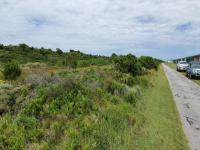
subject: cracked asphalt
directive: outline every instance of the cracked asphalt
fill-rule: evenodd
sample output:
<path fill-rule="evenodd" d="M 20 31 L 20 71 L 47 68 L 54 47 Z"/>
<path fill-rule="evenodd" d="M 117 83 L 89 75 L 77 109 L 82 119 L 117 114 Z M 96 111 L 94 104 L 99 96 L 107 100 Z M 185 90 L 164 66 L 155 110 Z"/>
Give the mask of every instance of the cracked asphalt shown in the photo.
<path fill-rule="evenodd" d="M 170 85 L 175 101 L 177 108 L 179 112 L 180 116 L 183 126 L 184 131 L 188 140 L 190 148 L 193 150 L 200 150 L 200 86 L 195 83 L 179 73 L 167 66 L 168 65 L 163 64 L 164 69 Z"/>

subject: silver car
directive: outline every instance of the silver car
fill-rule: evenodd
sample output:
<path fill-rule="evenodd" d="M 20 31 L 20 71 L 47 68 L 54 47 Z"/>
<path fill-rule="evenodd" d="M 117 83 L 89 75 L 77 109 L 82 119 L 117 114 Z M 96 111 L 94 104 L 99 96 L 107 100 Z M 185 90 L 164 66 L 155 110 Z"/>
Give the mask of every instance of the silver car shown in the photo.
<path fill-rule="evenodd" d="M 189 66 L 186 72 L 188 77 L 192 79 L 192 78 L 196 77 L 200 77 L 200 62 L 193 62 L 189 63 Z"/>
<path fill-rule="evenodd" d="M 179 63 L 178 61 L 177 67 L 177 71 L 186 71 L 188 69 L 189 65 L 186 61 L 180 61 Z"/>

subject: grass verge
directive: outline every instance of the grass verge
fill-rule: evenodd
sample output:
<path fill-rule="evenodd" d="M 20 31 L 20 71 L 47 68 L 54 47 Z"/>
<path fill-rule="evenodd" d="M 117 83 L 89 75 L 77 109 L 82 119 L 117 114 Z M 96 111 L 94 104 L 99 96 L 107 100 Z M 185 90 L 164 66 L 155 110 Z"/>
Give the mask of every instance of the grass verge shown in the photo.
<path fill-rule="evenodd" d="M 141 114 L 145 117 L 145 122 L 142 127 L 140 125 L 135 135 L 134 149 L 148 149 L 161 150 L 159 149 L 166 150 L 184 150 L 188 149 L 187 142 L 187 141 L 183 132 L 182 126 L 180 120 L 173 98 L 167 79 L 164 73 L 163 68 L 160 67 L 158 72 L 153 74 L 155 75 L 150 79 L 153 84 L 153 87 L 146 92 L 145 95 L 145 106 L 140 113 L 141 116 Z"/>

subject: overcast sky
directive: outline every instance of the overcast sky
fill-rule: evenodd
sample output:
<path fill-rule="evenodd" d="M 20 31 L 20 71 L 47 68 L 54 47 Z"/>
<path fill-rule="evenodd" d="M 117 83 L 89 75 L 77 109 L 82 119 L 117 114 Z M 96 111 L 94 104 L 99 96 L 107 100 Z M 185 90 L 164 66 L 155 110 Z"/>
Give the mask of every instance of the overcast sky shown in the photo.
<path fill-rule="evenodd" d="M 32 46 L 50 48 L 54 49 L 58 47 L 65 51 L 72 49 L 77 49 L 87 53 L 109 55 L 113 53 L 121 54 L 132 53 L 138 56 L 143 55 L 149 55 L 160 58 L 167 59 L 196 54 L 200 52 L 200 0 L 0 0 L 0 43 L 5 44 L 12 44 L 25 43 Z"/>

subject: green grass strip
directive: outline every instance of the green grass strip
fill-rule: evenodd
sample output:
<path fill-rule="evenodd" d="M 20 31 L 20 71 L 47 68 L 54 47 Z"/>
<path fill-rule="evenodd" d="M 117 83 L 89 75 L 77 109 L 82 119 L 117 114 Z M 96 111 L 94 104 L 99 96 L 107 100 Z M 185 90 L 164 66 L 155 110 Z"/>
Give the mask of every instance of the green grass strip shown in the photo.
<path fill-rule="evenodd" d="M 146 92 L 144 101 L 145 109 L 140 110 L 142 115 L 143 113 L 145 120 L 145 122 L 142 127 L 138 127 L 138 131 L 136 132 L 134 144 L 134 149 L 158 150 L 185 150 L 189 149 L 187 145 L 187 141 L 184 134 L 179 116 L 173 98 L 167 79 L 164 73 L 164 71 L 162 67 L 160 67 L 159 71 L 150 79 L 153 84 L 153 87 Z"/>

